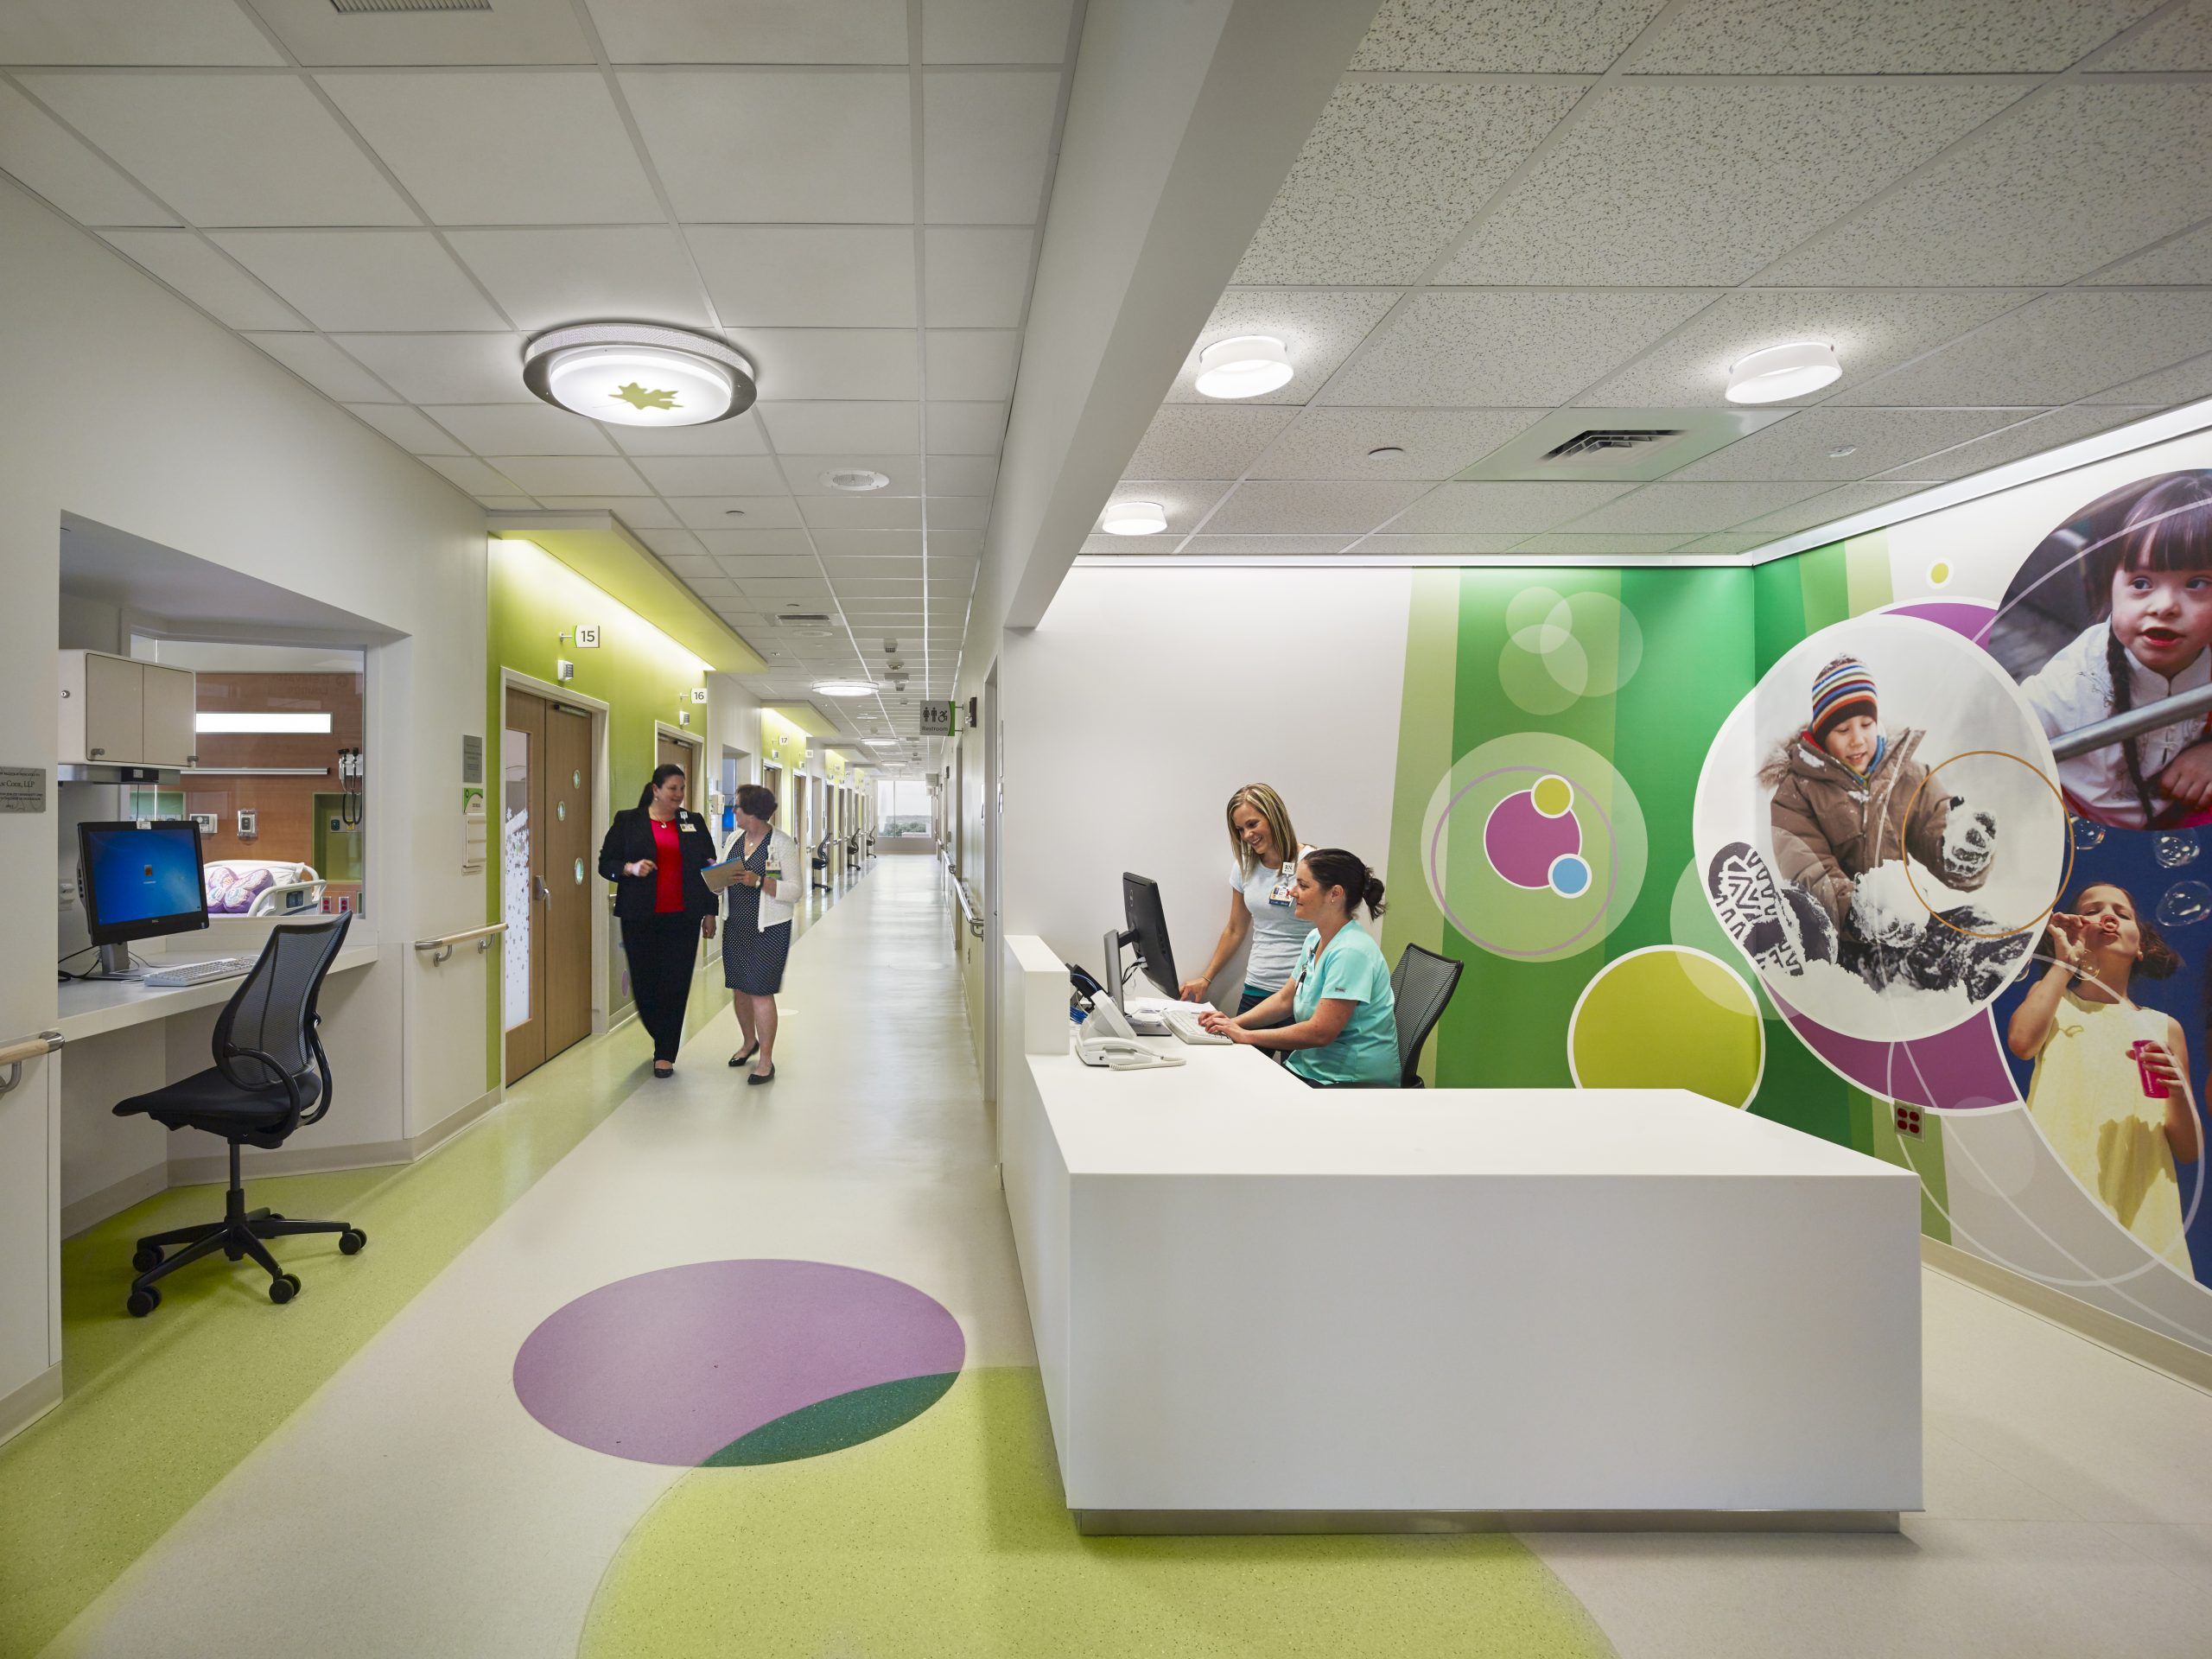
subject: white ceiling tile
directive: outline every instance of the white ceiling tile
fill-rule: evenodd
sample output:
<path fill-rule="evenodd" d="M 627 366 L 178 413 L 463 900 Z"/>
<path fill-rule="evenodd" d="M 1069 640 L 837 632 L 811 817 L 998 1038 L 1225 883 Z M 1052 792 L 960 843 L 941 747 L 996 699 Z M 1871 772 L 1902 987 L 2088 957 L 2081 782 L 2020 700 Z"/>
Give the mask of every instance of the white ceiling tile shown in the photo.
<path fill-rule="evenodd" d="M 2174 363 L 2212 336 L 2212 289 L 2139 291 L 2076 289 L 2050 294 L 1920 360 L 1873 381 L 1850 385 L 1832 401 L 1851 404 L 2060 405 Z"/>
<path fill-rule="evenodd" d="M 893 496 L 914 496 L 923 493 L 919 457 L 912 454 L 887 454 L 851 451 L 826 454 L 779 454 L 779 458 L 792 493 L 797 496 L 824 496 L 844 493 L 825 481 L 824 474 L 836 471 L 872 470 L 883 474 L 889 480 L 880 493 Z"/>
<path fill-rule="evenodd" d="M 1007 406 L 1001 402 L 958 403 L 933 399 L 927 404 L 925 415 L 928 453 L 934 454 L 968 454 L 997 456 L 1003 444 Z"/>
<path fill-rule="evenodd" d="M 1608 535 L 1580 535 L 1566 532 L 1547 532 L 1517 543 L 1513 550 L 1517 553 L 1599 556 L 1655 554 L 1675 550 L 1686 538 L 1680 533 L 1615 533 Z"/>
<path fill-rule="evenodd" d="M 1014 386 L 1020 335 L 1013 330 L 955 330 L 931 328 L 926 332 L 927 388 L 931 399 L 988 400 L 1009 398 Z"/>
<path fill-rule="evenodd" d="M 1880 285 L 2066 283 L 2212 213 L 2212 171 L 2202 164 L 2212 147 L 2212 86 L 2195 82 L 2103 83 L 2078 81 L 2046 87 L 1891 194 L 1832 229 L 1761 275 L 1761 283 Z"/>
<path fill-rule="evenodd" d="M 687 234 L 723 324 L 728 327 L 850 326 L 862 327 L 912 327 L 916 322 L 913 234 L 907 227 L 841 226 L 692 226 Z"/>
<path fill-rule="evenodd" d="M 841 601 L 849 602 L 878 601 L 911 597 L 918 601 L 925 594 L 926 585 L 918 573 L 914 577 L 901 579 L 840 579 L 836 584 L 836 590 Z"/>
<path fill-rule="evenodd" d="M 905 63 L 908 57 L 906 0 L 587 0 L 609 58 L 615 63 Z"/>
<path fill-rule="evenodd" d="M 1738 482 L 1715 483 L 1675 483 L 1664 481 L 1645 485 L 1573 520 L 1569 527 L 1579 535 L 1620 531 L 1649 533 L 1676 532 L 1687 537 L 1732 528 L 1762 514 L 1780 511 L 1794 502 L 1823 493 L 1827 486 L 1816 483 Z"/>
<path fill-rule="evenodd" d="M 2173 9 L 2138 35 L 2100 55 L 2091 67 L 2100 71 L 2200 71 L 2212 68 L 2212 0 L 2190 0 L 2188 3 Z M 2132 10 L 2145 10 L 2156 0 L 2136 0 Z M 2063 0 L 2049 0 L 2051 4 L 2063 3 Z"/>
<path fill-rule="evenodd" d="M 652 497 L 583 496 L 564 496 L 548 494 L 538 497 L 540 505 L 548 511 L 604 512 L 618 515 L 632 531 L 650 530 L 675 531 L 682 528 L 680 518 L 663 502 Z"/>
<path fill-rule="evenodd" d="M 811 526 L 836 529 L 920 529 L 922 523 L 922 501 L 917 497 L 892 498 L 841 495 L 837 496 L 802 498 L 798 503 L 803 518 Z"/>
<path fill-rule="evenodd" d="M 1580 85 L 1352 81 L 1337 88 L 1236 270 L 1236 283 L 1408 283 L 1419 275 L 1584 93 Z"/>
<path fill-rule="evenodd" d="M 720 556 L 714 561 L 720 574 L 741 582 L 791 579 L 818 582 L 823 575 L 822 567 L 811 555 L 753 555 L 736 554 Z"/>
<path fill-rule="evenodd" d="M 933 558 L 943 557 L 979 558 L 982 551 L 982 536 L 980 530 L 957 530 L 938 524 L 933 519 L 927 536 L 929 555 Z"/>
<path fill-rule="evenodd" d="M 199 235 L 189 231 L 135 230 L 104 232 L 105 240 L 232 329 L 304 329 L 306 321 Z"/>
<path fill-rule="evenodd" d="M 810 544 L 805 530 L 796 527 L 768 527 L 743 530 L 703 528 L 697 530 L 696 539 L 717 558 L 772 555 L 798 556 L 810 556 Z"/>
<path fill-rule="evenodd" d="M 0 61 L 13 64 L 178 66 L 280 66 L 284 60 L 232 0 L 16 0 L 0 10 Z"/>
<path fill-rule="evenodd" d="M 461 331 L 499 328 L 505 322 L 429 232 L 418 231 L 273 230 L 213 232 L 212 239 L 320 328 L 327 331 Z"/>
<path fill-rule="evenodd" d="M 330 0 L 251 0 L 252 7 L 302 64 L 312 67 L 358 66 L 591 64 L 594 55 L 584 35 L 572 0 L 500 0 L 480 11 L 443 12 L 426 17 L 417 11 L 340 13 Z"/>
<path fill-rule="evenodd" d="M 924 538 L 918 529 L 817 528 L 811 531 L 814 545 L 823 558 L 919 556 L 924 551 Z"/>
<path fill-rule="evenodd" d="M 2025 420 L 2042 411 L 2033 409 L 1859 409 L 1832 405 L 1799 411 L 1668 474 L 1672 481 L 1848 480 L 1866 478 Z"/>
<path fill-rule="evenodd" d="M 626 459 L 543 455 L 494 456 L 486 458 L 526 493 L 541 497 L 545 494 L 612 496 L 644 495 L 653 493 Z"/>
<path fill-rule="evenodd" d="M 1390 520 L 1425 493 L 1427 486 L 1417 480 L 1248 481 L 1238 486 L 1205 524 L 1208 532 L 1224 534 L 1309 534 L 1336 531 L 1365 533 Z"/>
<path fill-rule="evenodd" d="M 149 188 L 194 223 L 201 226 L 413 225 L 415 214 L 308 88 L 292 77 L 212 72 L 201 73 L 31 74 L 21 78 L 24 86 Z"/>
<path fill-rule="evenodd" d="M 514 334 L 346 334 L 336 342 L 387 380 L 403 398 L 420 404 L 509 402 L 535 404 L 537 401 L 521 379 L 521 337 Z M 354 396 L 347 401 L 377 401 L 377 396 Z"/>
<path fill-rule="evenodd" d="M 1247 556 L 1329 554 L 1341 551 L 1357 539 L 1356 536 L 1341 532 L 1331 535 L 1197 535 L 1182 545 L 1179 556 Z M 1084 543 L 1084 552 L 1131 552 L 1131 538 L 1091 537 Z M 1096 543 L 1116 543 L 1120 544 L 1103 549 L 1093 545 Z"/>
<path fill-rule="evenodd" d="M 1172 537 L 1193 531 L 1232 486 L 1231 481 L 1155 480 L 1122 480 L 1110 493 L 1107 506 L 1130 501 L 1157 503 L 1164 509 L 1167 522 L 1166 532 L 1148 537 L 1115 537 L 1118 540 L 1144 543 L 1161 551 L 1172 544 Z"/>
<path fill-rule="evenodd" d="M 1631 486 L 1616 483 L 1470 482 L 1441 484 L 1421 499 L 1388 527 L 1393 537 L 1433 535 L 1524 536 L 1548 530 L 1623 495 Z"/>
<path fill-rule="evenodd" d="M 177 219 L 12 86 L 0 82 L 0 167 L 79 223 L 93 226 L 175 226 Z"/>
<path fill-rule="evenodd" d="M 763 457 L 650 457 L 639 459 L 633 463 L 657 491 L 673 497 L 772 495 L 782 489 L 783 480 L 774 460 Z"/>
<path fill-rule="evenodd" d="M 761 394 L 779 400 L 913 400 L 919 391 L 914 335 L 911 330 L 874 330 L 833 328 L 757 328 L 746 331 L 741 345 L 753 362 Z M 772 438 L 776 431 L 776 416 L 766 413 Z"/>
<path fill-rule="evenodd" d="M 847 449 L 880 453 L 913 453 L 917 448 L 920 405 L 914 402 L 788 402 L 779 399 L 763 402 L 757 406 L 770 437 L 779 450 L 812 454 L 835 453 Z"/>
<path fill-rule="evenodd" d="M 1556 406 L 1642 351 L 1711 301 L 1713 295 L 1700 290 L 1592 291 L 1592 290 L 1428 290 L 1412 296 L 1359 358 L 1340 372 L 1321 401 L 1332 404 L 1437 406 Z"/>
<path fill-rule="evenodd" d="M 2206 280 L 2207 271 L 2212 271 L 2212 224 L 2207 224 L 2083 280 L 2088 284 L 2198 285 Z"/>
<path fill-rule="evenodd" d="M 918 556 L 895 556 L 886 555 L 823 555 L 823 562 L 834 583 L 847 579 L 897 578 L 912 575 L 921 571 L 925 562 Z M 912 551 L 918 556 L 920 550 L 917 543 Z"/>
<path fill-rule="evenodd" d="M 1771 534 L 1790 533 L 1842 519 L 1929 487 L 1929 480 L 1872 480 L 1853 483 L 1809 498 L 1732 527 L 1748 531 Z"/>
<path fill-rule="evenodd" d="M 580 416 L 535 402 L 531 404 L 426 405 L 423 411 L 464 441 L 471 451 L 480 454 L 610 456 L 616 452 L 607 429 Z"/>
<path fill-rule="evenodd" d="M 2091 404 L 2171 406 L 2212 397 L 2212 353 L 2195 359 L 2106 390 L 2084 401 Z"/>
<path fill-rule="evenodd" d="M 607 433 L 621 450 L 633 455 L 706 455 L 766 454 L 766 447 L 758 423 L 748 415 L 686 427 L 655 428 L 612 425 Z"/>
<path fill-rule="evenodd" d="M 1695 538 L 1681 543 L 1675 550 L 1684 553 L 1735 555 L 1748 551 L 1776 538 L 1770 533 L 1717 532 Z"/>
<path fill-rule="evenodd" d="M 1020 324 L 1035 236 L 1032 228 L 930 227 L 925 231 L 925 301 L 927 321 L 933 327 L 1014 328 Z"/>
<path fill-rule="evenodd" d="M 703 329 L 709 322 L 699 283 L 675 232 L 661 226 L 461 231 L 448 232 L 452 248 L 518 326 L 533 332 L 568 323 L 609 317 Z"/>
<path fill-rule="evenodd" d="M 468 493 L 480 495 L 513 494 L 521 487 L 482 461 L 471 457 L 430 456 L 422 458 L 424 463 Z"/>
<path fill-rule="evenodd" d="M 478 494 L 474 499 L 481 505 L 489 510 L 524 512 L 537 511 L 537 505 L 531 498 L 518 495 Z"/>
<path fill-rule="evenodd" d="M 301 333 L 246 334 L 246 339 L 327 396 L 344 403 L 374 403 L 391 400 L 394 391 L 345 353 L 320 335 Z"/>
<path fill-rule="evenodd" d="M 1532 5 L 1522 0 L 1383 0 L 1350 67 L 1356 71 L 1598 73 L 1609 66 L 1661 9 L 1665 0 L 1583 0 L 1580 3 Z"/>
<path fill-rule="evenodd" d="M 1203 404 L 1163 404 L 1122 471 L 1131 476 L 1162 479 L 1231 479 L 1242 476 L 1268 443 L 1298 412 L 1293 408 L 1212 403 Z"/>
<path fill-rule="evenodd" d="M 631 71 L 619 79 L 679 218 L 690 221 L 906 223 L 913 219 L 912 140 L 907 79 L 903 73 L 747 71 Z"/>
<path fill-rule="evenodd" d="M 942 531 L 982 531 L 988 524 L 991 504 L 988 498 L 945 494 L 930 496 L 927 505 L 928 524 L 932 532 Z"/>
<path fill-rule="evenodd" d="M 596 70 L 534 72 L 325 73 L 317 81 L 434 222 L 443 224 L 539 224 L 653 221 L 664 217 L 607 85 Z"/>
<path fill-rule="evenodd" d="M 1725 395 L 1729 367 L 1752 350 L 1791 340 L 1810 339 L 1834 344 L 1842 364 L 1846 391 L 2024 303 L 2031 296 L 2023 290 L 1745 289 L 1724 295 L 1647 353 L 1576 397 L 1576 404 L 1602 407 L 1727 407 Z"/>
<path fill-rule="evenodd" d="M 347 404 L 348 410 L 410 453 L 418 456 L 464 454 L 467 448 L 410 405 L 387 404 Z"/>
<path fill-rule="evenodd" d="M 1637 73 L 1869 74 L 2052 72 L 2063 69 L 2156 7 L 2159 0 L 1856 0 L 1842 5 L 1777 5 L 1770 0 L 1687 0 L 1632 62 Z"/>
<path fill-rule="evenodd" d="M 717 600 L 734 599 L 739 596 L 739 589 L 736 583 L 725 578 L 689 578 L 685 583 L 694 593 L 703 598 Z"/>
<path fill-rule="evenodd" d="M 1059 63 L 1071 53 L 1070 34 L 1073 0 L 927 0 L 922 10 L 922 55 L 925 63 Z"/>
<path fill-rule="evenodd" d="M 1052 152 L 1052 129 L 1060 78 L 1056 73 L 931 71 L 923 77 L 923 182 L 926 220 L 942 224 L 1031 224 L 1039 218 Z"/>
<path fill-rule="evenodd" d="M 2063 446 L 2095 433 L 2158 412 L 2151 408 L 2083 404 L 2055 410 L 1939 454 L 1916 458 L 1891 470 L 1920 480 L 1947 480 L 1961 477 Z"/>
<path fill-rule="evenodd" d="M 940 455 L 929 458 L 927 467 L 929 490 L 932 497 L 988 497 L 994 491 L 998 473 L 995 458 L 982 456 Z M 933 511 L 932 524 L 937 523 Z"/>
<path fill-rule="evenodd" d="M 1374 556 L 1429 556 L 1493 554 L 1509 551 L 1524 539 L 1522 532 L 1491 533 L 1381 534 L 1370 536 L 1354 543 L 1350 550 L 1361 555 Z"/>
<path fill-rule="evenodd" d="M 702 532 L 727 531 L 753 532 L 795 528 L 801 524 L 796 502 L 787 495 L 736 497 L 670 498 L 670 504 L 687 526 Z"/>
<path fill-rule="evenodd" d="M 1282 340 L 1294 368 L 1294 378 L 1274 391 L 1240 402 L 1248 405 L 1306 403 L 1390 309 L 1396 296 L 1384 292 L 1352 290 L 1326 291 L 1230 288 L 1223 296 L 1190 350 L 1166 402 L 1202 404 L 1212 403 L 1194 390 L 1203 349 L 1221 340 L 1249 334 L 1264 334 Z"/>
<path fill-rule="evenodd" d="M 2020 82 L 1943 80 L 1925 83 L 1737 84 L 1717 98 L 1713 86 L 1627 84 L 1598 92 L 1560 139 L 1513 188 L 1438 280 L 1446 283 L 1732 284 L 1744 281 L 2023 94 Z"/>
<path fill-rule="evenodd" d="M 1548 411 L 1529 409 L 1426 410 L 1310 405 L 1250 466 L 1254 478 L 1444 480 L 1456 474 L 1535 423 Z M 1403 450 L 1401 455 L 1370 459 L 1368 452 L 1381 446 L 1395 446 Z"/>

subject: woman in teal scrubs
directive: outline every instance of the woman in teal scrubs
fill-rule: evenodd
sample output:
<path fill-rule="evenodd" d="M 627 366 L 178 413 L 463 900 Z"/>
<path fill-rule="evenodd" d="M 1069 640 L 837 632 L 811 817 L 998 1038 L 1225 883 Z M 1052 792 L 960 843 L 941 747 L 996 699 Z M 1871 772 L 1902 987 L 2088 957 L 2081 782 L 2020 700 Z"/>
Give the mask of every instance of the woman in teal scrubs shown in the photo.
<path fill-rule="evenodd" d="M 1286 1067 L 1312 1086 L 1398 1086 L 1401 1073 L 1389 970 L 1378 944 L 1352 914 L 1363 902 L 1371 918 L 1383 912 L 1383 884 L 1358 857 L 1341 849 L 1310 850 L 1299 861 L 1294 888 L 1294 914 L 1312 925 L 1291 981 L 1251 1009 L 1233 1018 L 1214 1010 L 1199 1016 L 1204 1027 L 1242 1043 L 1283 1052 Z"/>

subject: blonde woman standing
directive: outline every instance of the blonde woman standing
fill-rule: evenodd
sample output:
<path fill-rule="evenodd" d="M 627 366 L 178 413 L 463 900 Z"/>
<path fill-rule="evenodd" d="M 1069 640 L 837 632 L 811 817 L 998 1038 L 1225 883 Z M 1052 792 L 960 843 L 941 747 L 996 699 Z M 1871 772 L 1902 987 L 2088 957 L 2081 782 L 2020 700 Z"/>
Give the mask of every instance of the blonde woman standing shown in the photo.
<path fill-rule="evenodd" d="M 1296 837 L 1287 808 L 1277 791 L 1263 783 L 1240 787 L 1228 800 L 1226 817 L 1233 855 L 1229 916 L 1206 970 L 1180 985 L 1179 995 L 1186 1001 L 1209 1001 L 1211 983 L 1249 937 L 1252 942 L 1236 1013 L 1242 1015 L 1267 1000 L 1290 980 L 1314 923 L 1295 914 L 1294 885 L 1298 858 L 1305 849 Z"/>

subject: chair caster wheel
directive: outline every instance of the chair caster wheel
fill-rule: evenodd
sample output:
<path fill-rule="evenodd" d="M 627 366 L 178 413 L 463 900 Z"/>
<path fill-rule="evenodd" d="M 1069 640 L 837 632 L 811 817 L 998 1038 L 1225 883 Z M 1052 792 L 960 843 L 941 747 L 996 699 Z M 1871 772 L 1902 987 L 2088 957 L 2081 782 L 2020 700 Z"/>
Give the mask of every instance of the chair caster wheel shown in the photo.
<path fill-rule="evenodd" d="M 160 1265 L 164 1259 L 163 1253 L 159 1247 L 149 1245 L 140 1245 L 137 1249 L 132 1259 L 133 1272 L 141 1274 L 150 1271 Z"/>
<path fill-rule="evenodd" d="M 360 1230 L 349 1228 L 340 1235 L 339 1245 L 341 1254 L 347 1255 L 358 1255 L 365 1247 L 368 1241 L 365 1233 Z"/>
<path fill-rule="evenodd" d="M 127 1298 L 126 1307 L 129 1314 L 136 1319 L 146 1317 L 157 1308 L 162 1300 L 159 1291 L 149 1287 L 133 1290 Z"/>
<path fill-rule="evenodd" d="M 296 1275 L 287 1273 L 271 1281 L 269 1291 L 270 1299 L 272 1303 L 282 1306 L 289 1302 L 297 1295 L 301 1282 Z"/>

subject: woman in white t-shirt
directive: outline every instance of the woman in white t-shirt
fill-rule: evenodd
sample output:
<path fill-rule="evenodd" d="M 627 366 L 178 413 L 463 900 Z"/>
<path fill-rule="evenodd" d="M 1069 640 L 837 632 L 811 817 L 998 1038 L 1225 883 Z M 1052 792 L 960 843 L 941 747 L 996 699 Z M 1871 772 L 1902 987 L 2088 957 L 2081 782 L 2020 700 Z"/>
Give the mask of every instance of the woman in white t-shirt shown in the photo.
<path fill-rule="evenodd" d="M 1306 850 L 1298 840 L 1281 797 L 1269 785 L 1254 783 L 1236 790 L 1225 809 L 1233 853 L 1229 917 L 1205 972 L 1184 982 L 1178 994 L 1185 1001 L 1207 1001 L 1212 982 L 1249 937 L 1252 943 L 1236 1014 L 1247 1012 L 1287 983 L 1296 968 L 1304 943 L 1314 927 L 1294 914 L 1293 892 L 1299 857 Z"/>

